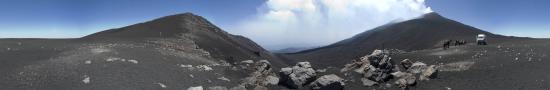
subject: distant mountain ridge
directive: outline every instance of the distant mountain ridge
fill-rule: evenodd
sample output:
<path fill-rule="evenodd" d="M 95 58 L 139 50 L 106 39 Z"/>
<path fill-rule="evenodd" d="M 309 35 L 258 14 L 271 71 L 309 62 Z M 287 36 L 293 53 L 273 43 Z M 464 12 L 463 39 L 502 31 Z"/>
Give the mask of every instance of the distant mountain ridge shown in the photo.
<path fill-rule="evenodd" d="M 336 64 L 341 64 L 346 63 L 339 60 L 351 60 L 367 54 L 371 52 L 375 49 L 398 49 L 408 51 L 437 48 L 441 47 L 443 42 L 447 40 L 464 40 L 470 43 L 475 42 L 475 37 L 479 34 L 484 34 L 488 36 L 488 42 L 497 41 L 504 41 L 495 39 L 504 39 L 511 38 L 504 36 L 495 34 L 472 27 L 453 20 L 448 19 L 434 12 L 423 15 L 423 16 L 419 18 L 396 23 L 392 23 L 375 28 L 356 35 L 351 38 L 346 39 L 327 46 L 303 51 L 291 54 L 287 54 L 288 58 L 292 58 L 296 60 L 315 60 L 320 62 Z"/>
<path fill-rule="evenodd" d="M 120 28 L 107 30 L 89 35 L 81 38 L 85 40 L 108 40 L 115 39 L 138 40 L 166 38 L 189 38 L 195 42 L 199 47 L 208 51 L 215 57 L 221 59 L 228 60 L 231 62 L 238 62 L 234 60 L 259 59 L 274 59 L 270 52 L 266 50 L 248 38 L 238 35 L 234 35 L 222 30 L 204 18 L 200 16 L 190 13 L 183 13 L 159 18 L 151 21 L 136 24 Z"/>

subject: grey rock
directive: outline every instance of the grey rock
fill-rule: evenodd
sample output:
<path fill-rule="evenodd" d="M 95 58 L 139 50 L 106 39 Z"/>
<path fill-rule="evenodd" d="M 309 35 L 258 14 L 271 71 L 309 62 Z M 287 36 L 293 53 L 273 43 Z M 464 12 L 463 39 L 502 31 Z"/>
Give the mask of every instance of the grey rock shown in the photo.
<path fill-rule="evenodd" d="M 326 75 L 322 76 L 311 83 L 310 85 L 312 89 L 329 90 L 343 90 L 345 84 L 343 79 L 334 74 L 329 74 L 331 75 Z"/>

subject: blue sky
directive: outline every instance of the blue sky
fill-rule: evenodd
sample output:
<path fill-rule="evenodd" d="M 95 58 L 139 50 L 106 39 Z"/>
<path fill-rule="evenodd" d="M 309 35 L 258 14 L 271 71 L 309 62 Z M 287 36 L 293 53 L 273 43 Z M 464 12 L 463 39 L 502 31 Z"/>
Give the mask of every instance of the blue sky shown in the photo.
<path fill-rule="evenodd" d="M 344 38 L 351 37 L 352 35 L 385 23 L 397 20 L 409 19 L 430 9 L 444 16 L 484 30 L 499 34 L 532 37 L 550 38 L 550 4 L 548 0 L 469 0 L 371 0 L 366 2 L 359 0 L 295 0 L 291 1 L 285 0 L 160 0 L 0 0 L 0 38 L 75 38 L 111 28 L 116 28 L 150 20 L 163 16 L 187 12 L 192 12 L 206 18 L 223 29 L 231 33 L 244 35 L 265 46 L 271 47 L 306 46 L 311 46 L 327 44 Z M 343 4 L 339 1 L 360 2 L 363 4 Z M 404 1 L 414 1 L 423 3 L 413 3 L 414 7 L 405 7 L 412 4 Z M 271 31 L 262 29 L 289 29 L 281 31 Z M 293 28 L 289 23 L 300 26 L 299 28 Z M 302 43 L 309 41 L 326 41 L 320 42 Z M 320 21 L 323 26 L 311 25 L 309 24 L 319 24 Z M 328 39 L 317 40 L 321 36 Z M 305 38 L 299 41 L 292 38 Z M 287 34 L 289 38 L 280 38 Z M 357 22 L 360 24 L 352 24 L 348 22 Z M 332 30 L 313 30 L 311 29 L 326 29 Z M 338 5 L 354 5 L 352 6 L 340 6 Z M 375 18 L 361 18 L 363 17 L 377 17 Z M 378 13 L 390 13 L 388 14 L 376 14 Z"/>

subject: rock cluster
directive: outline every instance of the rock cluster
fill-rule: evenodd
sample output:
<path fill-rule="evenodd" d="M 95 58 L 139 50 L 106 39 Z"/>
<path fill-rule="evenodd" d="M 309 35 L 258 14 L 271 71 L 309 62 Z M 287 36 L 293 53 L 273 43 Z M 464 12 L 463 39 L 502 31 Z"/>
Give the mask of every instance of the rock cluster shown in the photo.
<path fill-rule="evenodd" d="M 361 75 L 361 79 L 360 79 L 364 86 L 372 86 L 381 84 L 386 82 L 393 78 L 396 78 L 395 83 L 398 86 L 403 89 L 407 89 L 408 87 L 416 84 L 417 80 L 428 80 L 436 77 L 438 71 L 437 66 L 433 65 L 428 65 L 424 63 L 420 62 L 413 62 L 408 59 L 406 59 L 400 62 L 400 65 L 396 65 L 392 64 L 392 60 L 390 56 L 392 54 L 390 50 L 375 50 L 369 55 L 364 56 L 357 60 L 353 60 L 353 62 L 344 66 L 341 70 L 341 72 L 346 72 L 352 70 Z M 404 69 L 403 71 L 398 67 L 400 66 Z"/>
<path fill-rule="evenodd" d="M 363 85 L 367 86 L 371 86 L 376 85 L 382 82 L 388 81 L 391 77 L 390 73 L 394 70 L 395 66 L 391 63 L 391 57 L 389 57 L 389 51 L 377 50 L 375 50 L 372 54 L 364 56 L 357 60 L 354 60 L 353 63 L 345 65 L 345 67 L 340 71 L 345 72 L 351 70 L 353 70 L 358 73 L 362 75 L 361 81 L 363 82 Z"/>

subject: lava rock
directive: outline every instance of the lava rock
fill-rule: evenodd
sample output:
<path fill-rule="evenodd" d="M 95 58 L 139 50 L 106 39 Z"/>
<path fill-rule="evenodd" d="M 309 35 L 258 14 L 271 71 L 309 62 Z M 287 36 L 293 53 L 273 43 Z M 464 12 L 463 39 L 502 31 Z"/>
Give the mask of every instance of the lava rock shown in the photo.
<path fill-rule="evenodd" d="M 279 84 L 291 89 L 296 89 L 308 84 L 312 82 L 316 79 L 316 72 L 311 66 L 309 62 L 300 62 L 291 68 L 287 67 L 288 68 L 282 68 L 279 74 L 281 78 L 280 79 Z"/>

